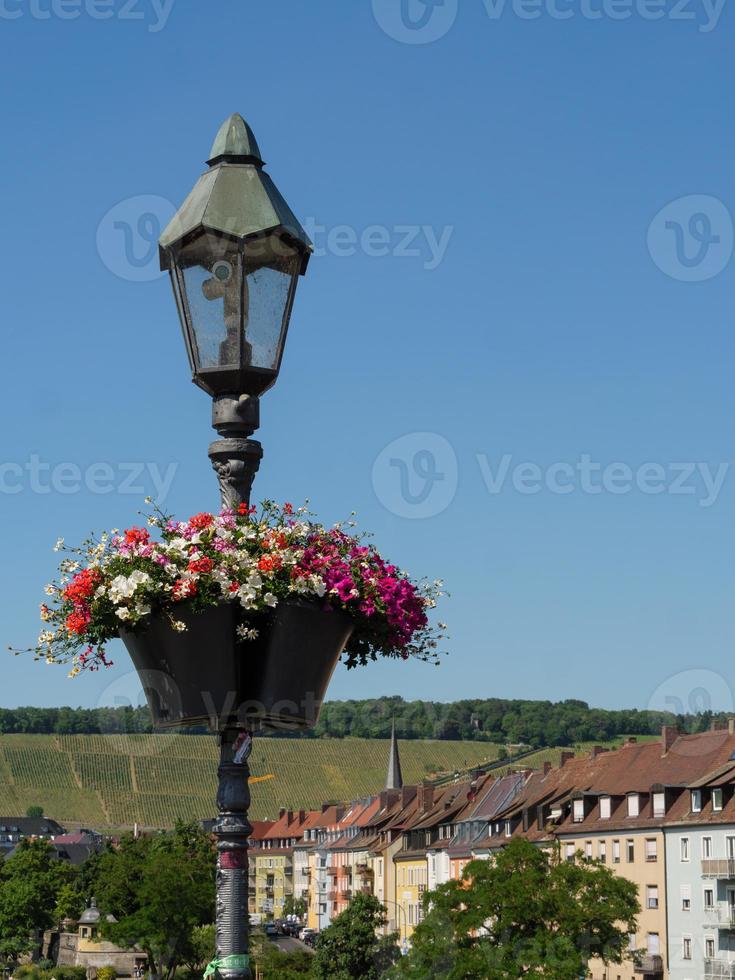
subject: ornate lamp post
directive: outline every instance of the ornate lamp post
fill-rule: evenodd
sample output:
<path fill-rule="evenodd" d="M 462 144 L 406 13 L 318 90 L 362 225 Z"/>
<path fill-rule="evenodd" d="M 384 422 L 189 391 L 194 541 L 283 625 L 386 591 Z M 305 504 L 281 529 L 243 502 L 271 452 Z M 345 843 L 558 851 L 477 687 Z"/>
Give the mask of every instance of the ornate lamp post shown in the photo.
<path fill-rule="evenodd" d="M 298 279 L 305 271 L 313 245 L 266 172 L 254 133 L 240 115 L 234 114 L 223 123 L 211 148 L 208 170 L 201 176 L 159 241 L 161 268 L 169 271 L 194 382 L 213 397 L 213 426 L 221 437 L 210 445 L 209 455 L 219 480 L 223 506 L 235 508 L 249 502 L 252 483 L 263 453 L 259 442 L 250 438 L 259 425 L 259 398 L 277 379 Z M 252 830 L 247 818 L 250 800 L 248 759 L 253 738 L 245 726 L 227 720 L 218 732 L 221 751 L 215 832 L 218 841 L 217 898 L 217 957 L 212 967 L 225 980 L 244 980 L 251 976 L 248 955 L 248 838 Z M 218 635 L 207 635 L 207 647 L 217 647 Z"/>
<path fill-rule="evenodd" d="M 223 505 L 233 507 L 248 502 L 252 483 L 262 457 L 261 443 L 250 438 L 259 425 L 259 397 L 275 383 L 279 371 L 298 278 L 305 273 L 313 245 L 265 170 L 261 153 L 252 130 L 238 113 L 224 121 L 210 150 L 209 165 L 159 240 L 161 268 L 169 271 L 194 382 L 213 397 L 213 426 L 222 437 L 211 444 L 209 454 L 220 481 Z"/>

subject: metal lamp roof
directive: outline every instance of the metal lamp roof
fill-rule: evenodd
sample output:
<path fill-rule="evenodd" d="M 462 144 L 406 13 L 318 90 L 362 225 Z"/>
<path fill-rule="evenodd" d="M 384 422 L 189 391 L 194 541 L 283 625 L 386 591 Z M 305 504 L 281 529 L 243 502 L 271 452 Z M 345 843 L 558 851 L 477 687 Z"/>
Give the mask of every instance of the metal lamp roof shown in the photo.
<path fill-rule="evenodd" d="M 234 114 L 223 123 L 212 146 L 209 169 L 199 179 L 159 239 L 161 268 L 168 269 L 172 263 L 169 249 L 195 237 L 198 233 L 208 231 L 238 240 L 243 240 L 273 232 L 288 238 L 304 253 L 303 272 L 313 247 L 308 236 L 269 176 L 264 170 L 259 148 L 251 129 L 239 115 Z"/>

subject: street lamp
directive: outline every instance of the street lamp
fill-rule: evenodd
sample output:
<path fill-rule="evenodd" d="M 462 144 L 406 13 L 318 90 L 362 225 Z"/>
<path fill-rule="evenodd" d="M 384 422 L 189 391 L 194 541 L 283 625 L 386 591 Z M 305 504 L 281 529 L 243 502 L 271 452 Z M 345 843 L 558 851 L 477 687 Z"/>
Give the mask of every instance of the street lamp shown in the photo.
<path fill-rule="evenodd" d="M 208 167 L 162 234 L 159 243 L 161 268 L 169 272 L 194 383 L 213 397 L 213 426 L 222 437 L 210 445 L 209 454 L 219 479 L 223 506 L 234 507 L 248 502 L 252 483 L 262 457 L 261 443 L 249 438 L 259 425 L 259 397 L 275 383 L 279 371 L 298 279 L 304 274 L 313 248 L 308 236 L 266 172 L 255 136 L 241 115 L 233 113 L 220 127 L 209 154 Z"/>
<path fill-rule="evenodd" d="M 223 507 L 233 508 L 249 503 L 251 487 L 262 456 L 261 443 L 249 438 L 259 426 L 259 396 L 274 384 L 279 371 L 298 278 L 304 274 L 313 245 L 263 167 L 262 155 L 251 129 L 240 115 L 234 114 L 223 123 L 210 150 L 208 166 L 159 240 L 161 268 L 169 272 L 194 382 L 213 397 L 213 426 L 221 437 L 210 445 L 209 455 L 218 476 Z M 221 752 L 217 798 L 218 816 L 213 830 L 217 839 L 216 958 L 210 969 L 226 980 L 245 980 L 251 976 L 248 952 L 248 838 L 252 831 L 246 815 L 250 804 L 248 759 L 253 738 L 243 725 L 227 724 L 218 734 Z M 226 643 L 216 652 L 219 636 L 212 634 L 206 636 L 212 656 L 228 656 Z"/>

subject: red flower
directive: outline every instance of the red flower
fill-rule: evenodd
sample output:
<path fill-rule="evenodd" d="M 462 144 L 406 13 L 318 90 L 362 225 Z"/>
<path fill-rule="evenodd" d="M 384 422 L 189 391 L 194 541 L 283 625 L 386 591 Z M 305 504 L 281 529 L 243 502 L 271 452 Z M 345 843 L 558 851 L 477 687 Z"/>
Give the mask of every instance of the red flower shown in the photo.
<path fill-rule="evenodd" d="M 198 559 L 189 561 L 188 566 L 188 570 L 192 572 L 205 573 L 211 572 L 214 567 L 214 562 L 211 558 L 205 557 Z"/>
<path fill-rule="evenodd" d="M 150 539 L 150 534 L 146 529 L 134 527 L 124 531 L 124 535 L 125 543 L 130 545 L 143 544 L 147 544 Z"/>
<path fill-rule="evenodd" d="M 241 503 L 238 507 L 238 514 L 241 516 L 250 516 L 256 513 L 258 507 L 254 506 L 249 506 L 245 503 Z"/>
<path fill-rule="evenodd" d="M 240 587 L 239 583 L 234 581 L 230 583 L 229 588 L 229 592 L 232 593 L 236 593 Z"/>
<path fill-rule="evenodd" d="M 289 516 L 293 514 L 293 504 L 286 502 L 283 507 L 283 511 L 285 515 Z"/>
<path fill-rule="evenodd" d="M 70 600 L 76 605 L 84 605 L 89 598 L 91 597 L 101 578 L 101 574 L 96 570 L 84 569 L 74 577 L 70 583 L 65 588 L 63 595 L 65 599 Z"/>
<path fill-rule="evenodd" d="M 200 530 L 210 527 L 213 522 L 213 517 L 211 514 L 202 512 L 197 514 L 190 518 L 189 525 Z"/>
<path fill-rule="evenodd" d="M 71 634 L 81 634 L 85 632 L 90 619 L 89 613 L 77 609 L 68 615 L 65 623 L 67 631 Z"/>
<path fill-rule="evenodd" d="M 176 601 L 181 600 L 192 596 L 197 593 L 197 585 L 195 581 L 184 579 L 180 579 L 175 582 L 173 589 L 173 596 Z"/>
<path fill-rule="evenodd" d="M 261 557 L 258 563 L 258 567 L 260 571 L 268 572 L 280 569 L 282 564 L 281 559 L 276 555 L 265 554 Z"/>

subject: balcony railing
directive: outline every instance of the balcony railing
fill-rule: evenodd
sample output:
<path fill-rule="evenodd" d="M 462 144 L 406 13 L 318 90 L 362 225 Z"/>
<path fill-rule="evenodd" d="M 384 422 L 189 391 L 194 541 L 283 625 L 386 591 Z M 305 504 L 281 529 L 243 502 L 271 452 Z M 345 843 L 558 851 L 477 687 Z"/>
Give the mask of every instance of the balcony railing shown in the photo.
<path fill-rule="evenodd" d="M 725 929 L 735 929 L 735 908 L 726 902 L 721 902 L 712 907 L 704 908 L 704 920 L 707 925 Z"/>
<path fill-rule="evenodd" d="M 701 873 L 703 877 L 710 877 L 722 879 L 735 879 L 735 858 L 727 858 L 725 859 L 706 859 L 702 860 Z"/>
<path fill-rule="evenodd" d="M 704 980 L 735 980 L 735 964 L 722 959 L 704 959 Z"/>
<path fill-rule="evenodd" d="M 643 955 L 635 959 L 634 972 L 645 977 L 657 977 L 663 975 L 663 958 L 659 955 Z"/>

